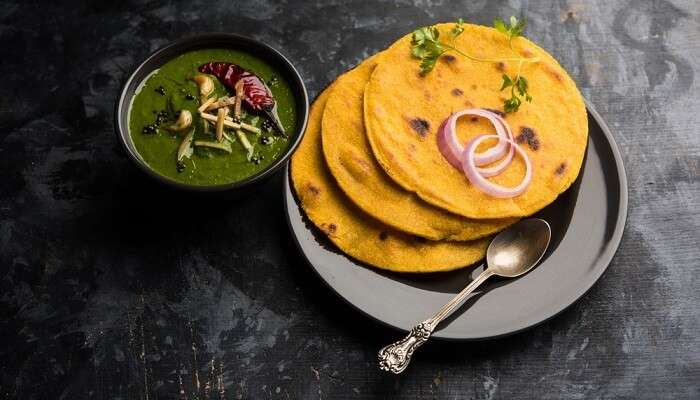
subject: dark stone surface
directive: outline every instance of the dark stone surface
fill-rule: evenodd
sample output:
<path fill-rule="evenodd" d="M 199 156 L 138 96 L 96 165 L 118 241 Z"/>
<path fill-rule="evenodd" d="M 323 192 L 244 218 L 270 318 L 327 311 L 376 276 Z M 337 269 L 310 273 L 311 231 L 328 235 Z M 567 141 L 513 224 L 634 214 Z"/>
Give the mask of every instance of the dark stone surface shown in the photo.
<path fill-rule="evenodd" d="M 700 398 L 700 284 L 698 268 L 700 216 L 700 120 L 697 72 L 700 55 L 700 9 L 695 0 L 659 1 L 435 1 L 278 3 L 271 1 L 162 1 L 26 2 L 10 0 L 0 6 L 0 260 L 0 399 L 157 399 L 320 398 L 579 399 L 584 398 L 683 399 Z M 630 209 L 627 230 L 620 249 L 607 274 L 580 302 L 546 324 L 510 338 L 473 344 L 433 343 L 425 347 L 407 372 L 398 377 L 381 374 L 375 366 L 376 349 L 398 335 L 363 317 L 338 300 L 314 277 L 293 246 L 284 219 L 279 175 L 245 199 L 206 198 L 188 199 L 152 186 L 120 154 L 112 129 L 113 104 L 124 76 L 152 50 L 186 34 L 203 31 L 246 32 L 282 49 L 299 67 L 313 96 L 339 73 L 418 25 L 460 17 L 481 24 L 511 13 L 529 18 L 528 36 L 551 51 L 569 71 L 612 128 L 624 155 L 630 183 Z M 199 210 L 216 210 L 206 217 L 190 217 Z"/>

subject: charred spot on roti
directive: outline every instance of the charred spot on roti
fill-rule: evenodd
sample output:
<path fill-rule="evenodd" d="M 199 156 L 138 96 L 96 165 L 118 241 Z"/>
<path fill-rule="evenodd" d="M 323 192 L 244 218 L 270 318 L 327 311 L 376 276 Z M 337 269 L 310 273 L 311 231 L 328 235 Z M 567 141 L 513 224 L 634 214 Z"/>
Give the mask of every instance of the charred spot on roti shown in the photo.
<path fill-rule="evenodd" d="M 312 182 L 308 182 L 300 187 L 299 193 L 300 201 L 308 207 L 313 208 L 317 207 L 321 201 L 320 195 L 321 191 L 321 188 Z"/>
<path fill-rule="evenodd" d="M 431 93 L 427 90 L 422 94 L 424 94 L 424 98 L 428 101 L 431 101 L 432 97 Z"/>
<path fill-rule="evenodd" d="M 520 128 L 520 133 L 516 138 L 517 142 L 521 144 L 526 142 L 527 140 L 535 137 L 535 133 L 534 132 L 531 128 L 524 126 Z"/>
<path fill-rule="evenodd" d="M 531 51 L 527 49 L 523 49 L 521 52 L 521 55 L 524 57 L 529 58 L 534 56 L 534 52 L 533 54 L 532 51 Z"/>
<path fill-rule="evenodd" d="M 501 62 L 499 62 L 494 65 L 496 65 L 496 69 L 501 72 L 504 72 L 506 68 L 505 65 L 505 63 Z"/>
<path fill-rule="evenodd" d="M 522 126 L 520 130 L 520 134 L 516 138 L 516 142 L 520 144 L 526 143 L 532 150 L 537 151 L 539 148 L 540 144 L 539 140 L 536 135 L 535 131 L 533 129 L 526 126 Z"/>
<path fill-rule="evenodd" d="M 555 171 L 555 174 L 559 176 L 563 175 L 566 170 L 567 166 L 567 164 L 564 160 L 564 162 L 561 162 L 557 167 Z"/>
<path fill-rule="evenodd" d="M 477 89 L 477 85 L 475 84 L 473 84 L 470 86 L 471 90 L 475 90 Z"/>
<path fill-rule="evenodd" d="M 381 231 L 379 235 L 379 239 L 382 241 L 385 241 L 388 237 L 389 236 L 387 232 L 385 231 Z"/>
<path fill-rule="evenodd" d="M 427 120 L 417 117 L 415 118 L 409 119 L 409 125 L 421 138 L 425 138 L 429 132 L 430 124 Z"/>
<path fill-rule="evenodd" d="M 318 197 L 319 193 L 320 195 L 321 190 L 320 188 L 309 182 L 306 187 L 308 193 L 310 194 L 314 197 Z"/>
<path fill-rule="evenodd" d="M 454 55 L 448 54 L 446 54 L 441 57 L 441 58 L 444 62 L 450 64 L 456 62 L 456 58 Z"/>
<path fill-rule="evenodd" d="M 473 107 L 473 103 L 471 101 L 467 100 L 465 100 L 464 105 L 467 107 L 471 107 L 469 108 Z"/>
<path fill-rule="evenodd" d="M 321 223 L 321 230 L 328 236 L 334 236 L 337 231 L 337 225 L 334 223 L 327 224 L 323 223 L 322 225 Z"/>
<path fill-rule="evenodd" d="M 456 97 L 463 95 L 464 91 L 459 88 L 453 88 L 451 92 L 452 95 Z"/>

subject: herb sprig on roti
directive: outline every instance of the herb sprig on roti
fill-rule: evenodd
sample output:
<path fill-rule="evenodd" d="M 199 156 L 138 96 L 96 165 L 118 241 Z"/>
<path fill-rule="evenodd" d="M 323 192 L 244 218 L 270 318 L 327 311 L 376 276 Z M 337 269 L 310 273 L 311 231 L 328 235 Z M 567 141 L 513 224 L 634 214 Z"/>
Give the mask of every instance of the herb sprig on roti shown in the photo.
<path fill-rule="evenodd" d="M 439 57 L 448 51 L 452 51 L 473 61 L 484 62 L 501 63 L 510 61 L 517 62 L 518 66 L 515 75 L 511 76 L 503 73 L 503 81 L 500 91 L 510 88 L 511 97 L 504 101 L 504 112 L 509 113 L 517 112 L 523 100 L 532 102 L 532 97 L 528 92 L 528 80 L 520 74 L 523 63 L 539 62 L 539 57 L 514 57 L 495 59 L 478 57 L 467 53 L 454 46 L 454 39 L 464 32 L 464 21 L 460 18 L 450 32 L 451 43 L 440 41 L 438 29 L 434 26 L 421 27 L 412 33 L 411 50 L 413 56 L 420 60 L 420 69 L 422 76 L 430 73 L 434 68 Z M 516 54 L 511 41 L 522 34 L 526 25 L 526 20 L 519 20 L 515 17 L 511 16 L 508 24 L 500 19 L 494 19 L 494 28 L 507 36 L 510 49 Z"/>

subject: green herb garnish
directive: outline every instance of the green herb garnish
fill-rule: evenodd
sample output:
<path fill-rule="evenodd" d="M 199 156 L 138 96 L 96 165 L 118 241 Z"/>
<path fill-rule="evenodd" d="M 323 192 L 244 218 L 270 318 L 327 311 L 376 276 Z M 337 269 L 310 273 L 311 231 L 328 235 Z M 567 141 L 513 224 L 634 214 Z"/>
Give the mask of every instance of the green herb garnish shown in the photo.
<path fill-rule="evenodd" d="M 440 41 L 439 43 L 439 31 L 433 26 L 421 28 L 413 32 L 412 39 L 412 55 L 420 60 L 420 66 L 421 74 L 425 75 L 433 69 L 438 58 L 441 55 L 446 51 Z"/>
<path fill-rule="evenodd" d="M 528 82 L 520 73 L 523 63 L 540 61 L 538 57 L 516 57 L 497 59 L 493 59 L 477 57 L 464 52 L 455 47 L 455 40 L 464 30 L 464 21 L 460 18 L 450 32 L 452 44 L 440 41 L 438 29 L 434 26 L 421 27 L 412 33 L 411 52 L 414 57 L 420 60 L 420 75 L 426 75 L 433 70 L 439 57 L 446 52 L 452 51 L 474 61 L 498 63 L 510 61 L 518 61 L 517 73 L 512 77 L 504 74 L 501 89 L 511 88 L 511 98 L 504 100 L 504 112 L 509 113 L 516 112 L 521 104 L 523 99 L 528 102 L 532 102 L 532 97 L 528 92 Z M 524 19 L 519 21 L 516 17 L 511 16 L 508 24 L 500 19 L 494 20 L 494 28 L 508 37 L 509 46 L 513 52 L 512 40 L 523 33 L 526 23 Z"/>
<path fill-rule="evenodd" d="M 528 87 L 528 83 L 525 77 L 522 76 L 518 73 L 514 79 L 509 77 L 507 74 L 503 74 L 503 83 L 501 89 L 501 91 L 509 87 L 511 88 L 511 97 L 504 101 L 504 111 L 507 113 L 516 112 L 521 104 L 522 102 L 521 97 L 524 97 L 526 101 L 531 102 L 533 97 L 527 92 Z"/>
<path fill-rule="evenodd" d="M 532 102 L 532 97 L 528 92 L 528 83 L 525 77 L 520 74 L 522 63 L 528 59 L 522 58 L 518 61 L 518 67 L 516 75 L 512 78 L 503 73 L 503 82 L 500 90 L 502 91 L 509 87 L 511 88 L 511 97 L 504 101 L 504 111 L 507 113 L 516 112 L 521 104 L 523 98 L 528 102 Z M 516 17 L 511 16 L 508 25 L 502 20 L 497 18 L 493 22 L 495 29 L 504 34 L 507 35 L 509 46 L 514 53 L 515 51 L 512 45 L 512 39 L 522 35 L 526 24 L 526 19 L 518 21 Z"/>
<path fill-rule="evenodd" d="M 515 16 L 511 16 L 509 20 L 510 25 L 506 25 L 506 22 L 498 18 L 494 19 L 493 24 L 495 29 L 502 33 L 507 34 L 509 41 L 516 37 L 521 36 L 523 32 L 526 25 L 526 20 L 524 19 L 518 21 Z"/>
<path fill-rule="evenodd" d="M 461 18 L 459 18 L 452 30 L 453 37 L 455 38 L 461 34 L 464 30 L 464 20 Z"/>

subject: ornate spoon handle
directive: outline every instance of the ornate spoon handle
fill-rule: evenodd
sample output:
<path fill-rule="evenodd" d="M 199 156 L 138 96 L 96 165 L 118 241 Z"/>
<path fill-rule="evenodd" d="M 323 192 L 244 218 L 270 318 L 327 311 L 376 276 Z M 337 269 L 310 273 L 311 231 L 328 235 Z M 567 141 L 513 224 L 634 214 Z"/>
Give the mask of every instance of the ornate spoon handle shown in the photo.
<path fill-rule="evenodd" d="M 408 335 L 403 339 L 382 348 L 378 354 L 380 369 L 398 374 L 405 370 L 408 365 L 415 350 L 428 340 L 436 326 L 456 309 L 466 298 L 470 294 L 487 279 L 494 274 L 490 270 L 486 269 L 475 279 L 458 294 L 441 308 L 436 314 L 412 328 Z"/>

